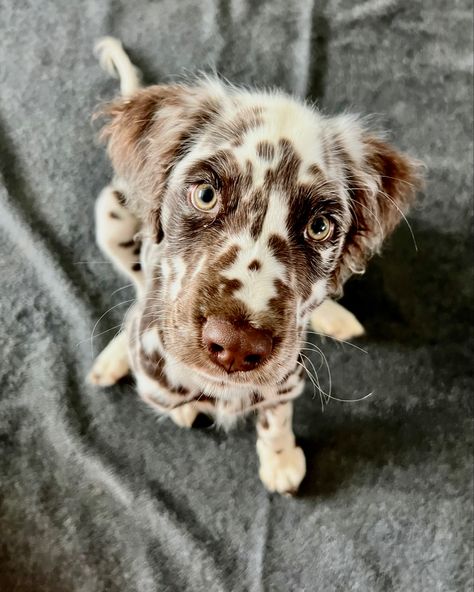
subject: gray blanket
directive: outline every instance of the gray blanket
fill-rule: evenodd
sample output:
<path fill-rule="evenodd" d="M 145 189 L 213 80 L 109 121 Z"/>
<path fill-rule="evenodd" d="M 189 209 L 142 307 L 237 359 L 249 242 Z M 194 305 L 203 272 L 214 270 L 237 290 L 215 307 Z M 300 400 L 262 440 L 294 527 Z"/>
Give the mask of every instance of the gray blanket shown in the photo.
<path fill-rule="evenodd" d="M 469 0 L 364 0 L 275 0 L 53 1 L 1 0 L 0 5 L 0 226 L 1 230 L 0 581 L 1 592 L 304 591 L 461 591 L 472 589 L 472 449 L 471 412 L 473 335 L 472 192 L 472 16 Z M 91 50 L 95 39 L 107 33 L 121 38 L 148 82 L 167 81 L 184 72 L 215 69 L 237 83 L 276 85 L 316 101 L 328 114 L 345 110 L 376 114 L 376 124 L 391 128 L 394 143 L 427 162 L 427 183 L 423 198 L 409 218 L 418 249 L 407 224 L 402 224 L 380 258 L 373 261 L 366 275 L 348 284 L 343 302 L 366 326 L 367 336 L 355 344 L 366 351 L 313 338 L 329 359 L 335 398 L 356 399 L 374 390 L 374 395 L 361 402 L 333 402 L 322 411 L 318 395 L 310 387 L 296 405 L 295 429 L 308 458 L 308 474 L 297 499 L 268 495 L 258 480 L 252 421 L 228 434 L 209 428 L 185 430 L 157 417 L 136 398 L 131 381 L 101 392 L 87 385 L 84 379 L 93 357 L 116 331 L 133 295 L 95 247 L 92 221 L 95 196 L 110 177 L 110 169 L 89 118 L 97 103 L 114 95 L 118 85 L 100 70 Z M 324 364 L 319 372 L 324 385 L 328 381 Z M 318 353 L 310 353 L 317 368 Z"/>

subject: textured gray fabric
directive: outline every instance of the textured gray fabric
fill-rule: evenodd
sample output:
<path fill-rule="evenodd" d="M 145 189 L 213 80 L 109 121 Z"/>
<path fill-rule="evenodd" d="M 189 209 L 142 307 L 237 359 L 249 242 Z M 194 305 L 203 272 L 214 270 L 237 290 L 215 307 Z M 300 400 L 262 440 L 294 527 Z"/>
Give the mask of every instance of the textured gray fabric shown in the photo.
<path fill-rule="evenodd" d="M 472 456 L 471 435 L 473 269 L 472 264 L 472 14 L 469 0 L 447 3 L 442 0 L 369 0 L 365 2 L 293 0 L 81 1 L 0 1 L 1 294 L 0 505 L 0 590 L 8 592 L 189 591 L 461 591 L 472 589 Z M 96 327 L 95 353 L 107 343 L 133 295 L 113 271 L 94 244 L 92 203 L 111 173 L 89 118 L 96 104 L 116 92 L 117 85 L 100 70 L 91 51 L 94 40 L 105 33 L 121 37 L 148 82 L 165 81 L 186 71 L 214 68 L 234 82 L 279 86 L 316 100 L 330 114 L 346 109 L 378 114 L 378 122 L 390 128 L 396 144 L 426 161 L 428 182 L 422 203 L 410 216 L 418 251 L 405 224 L 399 228 L 382 258 L 373 261 L 367 274 L 348 285 L 344 302 L 365 324 L 369 335 L 356 343 L 369 352 L 314 339 L 329 357 L 335 397 L 352 399 L 374 390 L 376 395 L 360 403 L 331 403 L 323 412 L 310 387 L 296 405 L 295 428 L 308 457 L 308 475 L 298 499 L 269 496 L 259 484 L 251 421 L 229 434 L 209 429 L 180 430 L 167 420 L 159 420 L 135 397 L 131 383 L 98 392 L 83 381 L 92 360 L 89 337 L 96 320 L 112 306 Z"/>

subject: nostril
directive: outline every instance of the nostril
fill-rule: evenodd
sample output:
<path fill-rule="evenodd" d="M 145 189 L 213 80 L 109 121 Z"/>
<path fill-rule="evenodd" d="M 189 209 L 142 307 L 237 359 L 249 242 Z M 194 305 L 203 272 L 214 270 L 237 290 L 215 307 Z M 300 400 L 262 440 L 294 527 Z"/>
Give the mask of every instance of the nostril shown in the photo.
<path fill-rule="evenodd" d="M 208 348 L 210 352 L 216 354 L 221 352 L 225 349 L 222 346 L 216 343 L 211 343 Z"/>
<path fill-rule="evenodd" d="M 260 363 L 262 357 L 258 354 L 252 354 L 245 356 L 244 361 L 247 364 L 256 365 Z"/>

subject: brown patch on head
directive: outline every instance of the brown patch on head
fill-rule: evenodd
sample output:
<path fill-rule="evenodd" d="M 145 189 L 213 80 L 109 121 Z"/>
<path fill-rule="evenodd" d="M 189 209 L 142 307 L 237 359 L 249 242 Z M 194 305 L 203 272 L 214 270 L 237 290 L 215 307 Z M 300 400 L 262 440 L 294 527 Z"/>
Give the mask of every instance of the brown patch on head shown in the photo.
<path fill-rule="evenodd" d="M 264 185 L 264 190 L 268 190 L 275 186 L 287 195 L 292 195 L 297 191 L 298 181 L 298 174 L 301 164 L 301 157 L 297 152 L 292 142 L 289 139 L 283 138 L 278 141 L 278 154 L 280 158 L 274 169 L 269 169 L 265 172 Z"/>
<path fill-rule="evenodd" d="M 280 318 L 284 318 L 287 313 L 288 303 L 294 300 L 294 293 L 290 286 L 286 284 L 280 279 L 276 279 L 274 282 L 274 286 L 277 294 L 274 298 L 270 299 L 268 306 L 269 309 L 275 317 Z"/>
<path fill-rule="evenodd" d="M 252 222 L 250 228 L 250 233 L 251 237 L 255 240 L 260 234 L 262 230 L 269 203 L 268 199 L 264 199 L 262 190 L 258 189 L 252 195 Z"/>
<path fill-rule="evenodd" d="M 213 130 L 213 137 L 219 141 L 229 141 L 234 148 L 242 145 L 246 134 L 250 131 L 264 124 L 263 115 L 264 109 L 260 106 L 252 106 L 250 107 L 245 107 L 238 112 L 233 119 L 225 123 L 225 127 L 218 130 Z"/>
<path fill-rule="evenodd" d="M 293 144 L 289 139 L 284 138 L 279 140 L 278 144 L 281 157 L 280 163 L 277 168 L 279 177 L 283 186 L 289 188 L 295 186 L 296 184 L 298 172 L 301 164 L 301 157 L 297 152 Z"/>
<path fill-rule="evenodd" d="M 289 266 L 291 262 L 291 253 L 290 246 L 288 242 L 285 238 L 281 236 L 276 234 L 272 234 L 268 240 L 268 245 L 274 257 L 281 263 L 286 266 Z"/>
<path fill-rule="evenodd" d="M 309 166 L 307 170 L 308 174 L 312 176 L 321 177 L 323 173 L 322 172 L 320 167 L 316 164 L 313 164 Z"/>
<path fill-rule="evenodd" d="M 241 248 L 237 245 L 232 245 L 224 254 L 219 257 L 216 263 L 217 270 L 224 270 L 231 266 L 235 261 Z"/>
<path fill-rule="evenodd" d="M 273 160 L 275 153 L 275 148 L 270 142 L 266 141 L 260 141 L 256 146 L 256 152 L 258 157 L 264 160 L 269 161 Z"/>
<path fill-rule="evenodd" d="M 235 292 L 239 290 L 243 285 L 241 281 L 237 279 L 222 278 L 220 285 L 222 287 L 220 296 L 231 296 Z"/>
<path fill-rule="evenodd" d="M 248 265 L 248 269 L 251 271 L 257 271 L 261 269 L 261 263 L 259 260 L 255 259 Z"/>

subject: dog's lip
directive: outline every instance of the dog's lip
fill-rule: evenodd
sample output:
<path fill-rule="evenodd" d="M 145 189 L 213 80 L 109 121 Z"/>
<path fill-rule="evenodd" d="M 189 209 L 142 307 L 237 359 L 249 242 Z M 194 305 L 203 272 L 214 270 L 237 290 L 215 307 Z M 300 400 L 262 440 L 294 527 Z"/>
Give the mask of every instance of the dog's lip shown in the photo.
<path fill-rule="evenodd" d="M 231 386 L 235 386 L 255 388 L 259 381 L 248 380 L 255 376 L 257 371 L 240 371 L 228 373 L 216 364 L 215 366 L 217 371 L 216 374 L 210 374 L 203 370 L 203 368 L 194 366 L 190 368 L 203 378 L 219 385 L 225 384 Z M 238 380 L 240 378 L 243 380 Z"/>

